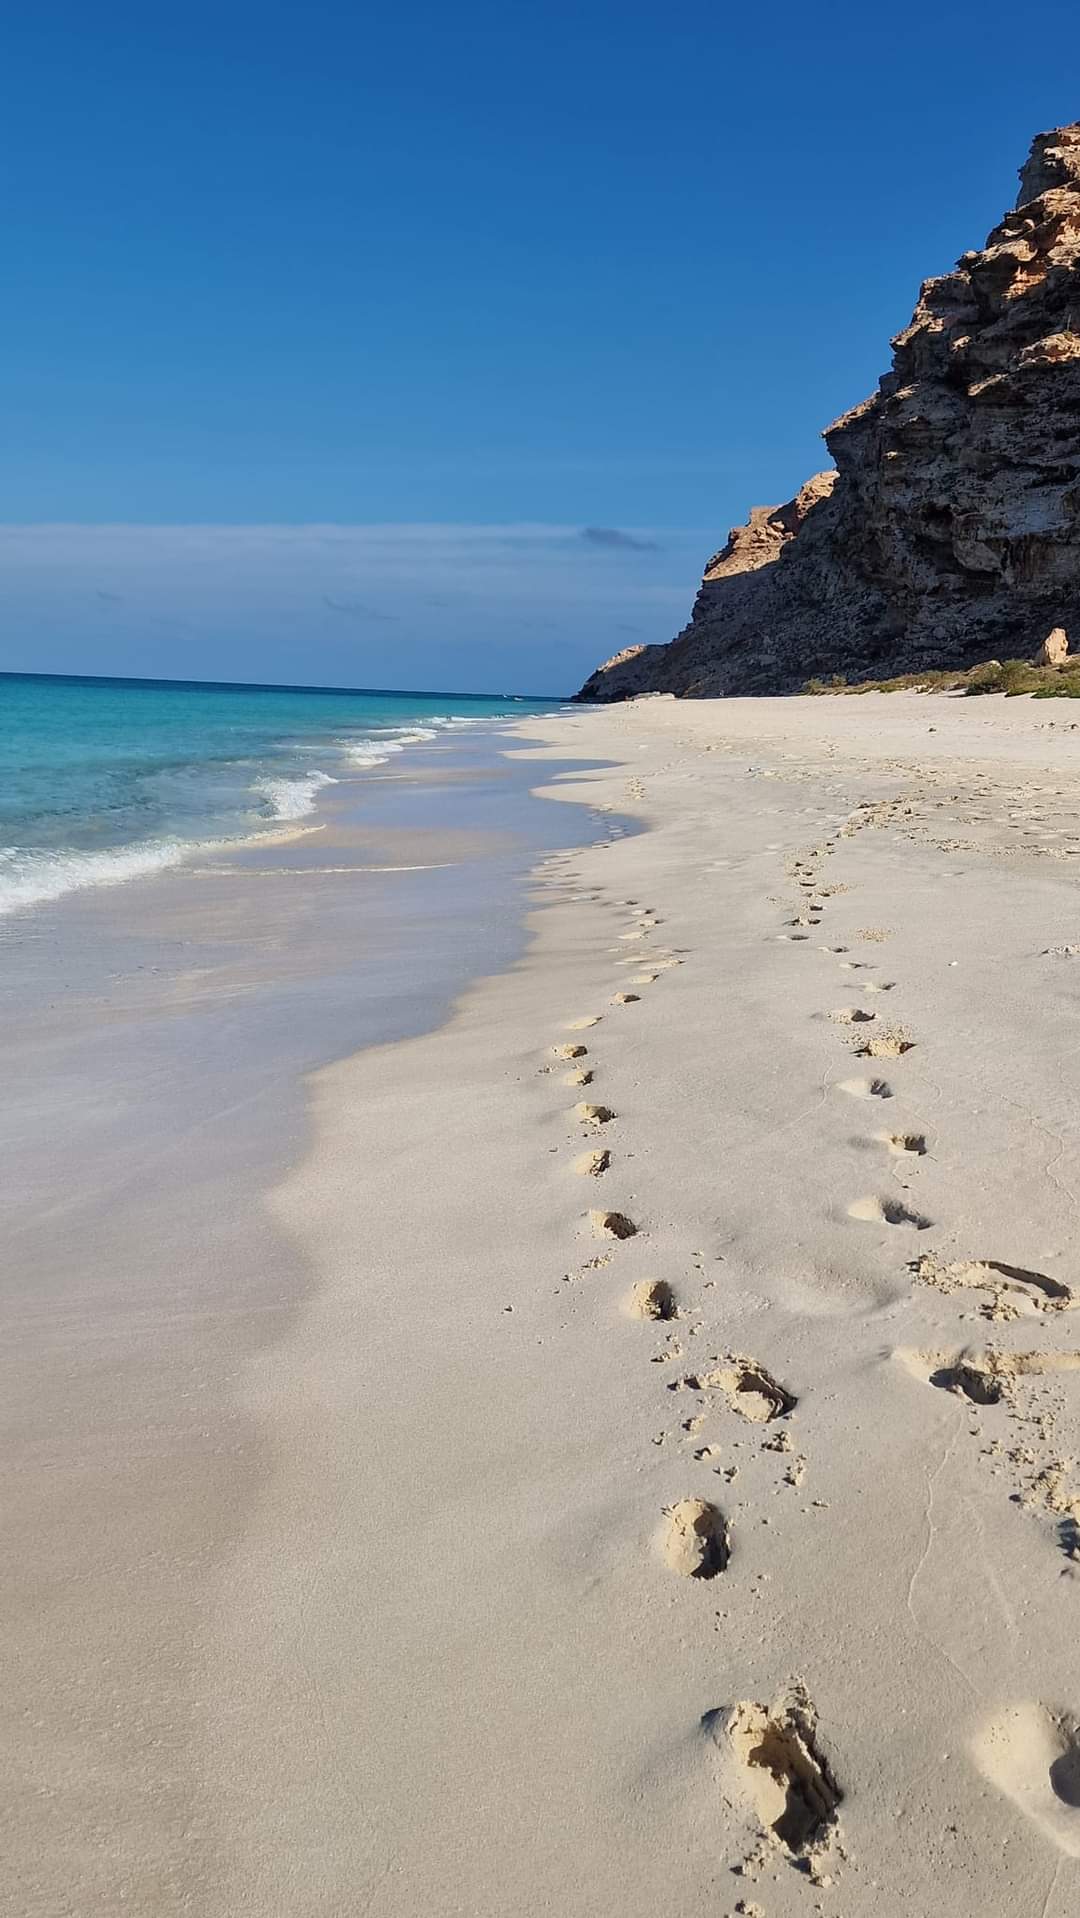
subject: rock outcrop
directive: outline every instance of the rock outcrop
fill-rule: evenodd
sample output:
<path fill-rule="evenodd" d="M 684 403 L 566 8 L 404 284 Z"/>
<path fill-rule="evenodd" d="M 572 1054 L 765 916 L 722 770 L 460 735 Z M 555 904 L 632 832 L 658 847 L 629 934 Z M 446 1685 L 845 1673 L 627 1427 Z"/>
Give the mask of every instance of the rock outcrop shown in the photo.
<path fill-rule="evenodd" d="M 648 689 L 690 695 L 796 690 L 808 677 L 838 675 L 854 680 L 938 667 L 965 667 L 990 656 L 1030 658 L 1050 628 L 1080 622 L 1080 128 L 1079 123 L 1037 136 L 1021 176 L 1019 200 L 980 250 L 964 254 L 953 272 L 925 282 L 911 324 L 893 340 L 893 364 L 876 393 L 826 428 L 824 438 L 837 470 L 815 476 L 787 506 L 755 509 L 707 567 L 689 624 L 669 645 L 633 649 L 596 670 L 578 697 L 617 700 Z"/>
<path fill-rule="evenodd" d="M 1068 636 L 1063 628 L 1055 627 L 1047 636 L 1035 657 L 1034 664 L 1038 666 L 1060 666 L 1069 658 Z"/>

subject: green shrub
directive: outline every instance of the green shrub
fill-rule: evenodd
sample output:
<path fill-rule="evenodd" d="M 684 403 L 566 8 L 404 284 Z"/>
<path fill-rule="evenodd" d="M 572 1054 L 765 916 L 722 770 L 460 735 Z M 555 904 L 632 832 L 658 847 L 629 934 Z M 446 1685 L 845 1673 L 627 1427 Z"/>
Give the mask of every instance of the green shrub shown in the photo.
<path fill-rule="evenodd" d="M 804 683 L 801 690 L 804 695 L 819 696 L 848 690 L 846 678 L 839 674 L 834 674 L 828 680 L 817 677 L 812 677 Z"/>
<path fill-rule="evenodd" d="M 917 691 L 929 694 L 961 690 L 968 696 L 999 694 L 1009 697 L 1028 695 L 1039 698 L 1080 698 L 1080 657 L 1079 653 L 1057 666 L 1037 666 L 1023 659 L 989 660 L 968 669 L 931 669 L 874 680 L 863 680 L 849 684 L 842 675 L 808 680 L 803 687 L 803 693 L 816 695 L 835 694 L 856 695 L 873 692 Z"/>
<path fill-rule="evenodd" d="M 965 691 L 968 697 L 1005 691 L 1005 668 L 999 661 L 988 661 L 972 669 L 966 677 Z"/>

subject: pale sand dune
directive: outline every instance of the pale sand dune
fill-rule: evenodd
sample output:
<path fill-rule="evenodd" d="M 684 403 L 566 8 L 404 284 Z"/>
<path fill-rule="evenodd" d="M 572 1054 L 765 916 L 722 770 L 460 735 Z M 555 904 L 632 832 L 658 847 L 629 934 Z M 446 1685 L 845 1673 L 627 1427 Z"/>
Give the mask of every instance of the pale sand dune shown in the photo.
<path fill-rule="evenodd" d="M 1080 946 L 1080 740 L 1067 705 L 872 699 L 649 703 L 521 725 L 522 751 L 607 763 L 556 782 L 550 796 L 636 817 L 650 828 L 547 861 L 525 961 L 469 991 L 441 1032 L 356 1055 L 312 1080 L 314 1145 L 272 1204 L 316 1278 L 297 1320 L 238 1382 L 244 1415 L 263 1433 L 270 1463 L 202 1640 L 200 1792 L 214 1805 L 214 1856 L 189 1831 L 163 1912 L 333 1918 L 692 1918 L 755 1911 L 767 1918 L 1066 1918 L 1080 1902 L 1080 1465 L 1080 1380 L 1069 1308 L 1080 1291 L 1080 972 L 1063 957 Z M 867 968 L 887 958 L 889 1019 L 831 1019 Z M 598 1104 L 572 1107 L 552 1059 L 581 1056 L 564 1035 L 591 1028 L 587 1059 Z M 604 1211 L 583 1213 L 582 1145 L 601 1125 L 614 1148 L 603 1174 Z M 599 1024 L 628 934 L 649 993 Z M 807 898 L 821 933 L 780 938 Z"/>

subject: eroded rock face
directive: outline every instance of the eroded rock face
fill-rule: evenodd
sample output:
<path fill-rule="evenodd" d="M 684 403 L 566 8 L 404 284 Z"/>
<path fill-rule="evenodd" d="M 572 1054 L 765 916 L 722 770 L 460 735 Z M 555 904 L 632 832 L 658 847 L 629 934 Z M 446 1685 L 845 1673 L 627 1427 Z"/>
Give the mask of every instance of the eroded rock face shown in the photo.
<path fill-rule="evenodd" d="M 578 698 L 610 698 L 625 699 L 654 688 L 654 675 L 660 668 L 661 657 L 667 654 L 668 648 L 661 645 L 636 644 L 622 649 L 600 665 L 588 683 L 603 686 L 617 686 L 617 692 L 588 693 L 583 689 Z"/>
<path fill-rule="evenodd" d="M 786 507 L 756 509 L 709 564 L 688 626 L 668 645 L 617 656 L 593 675 L 578 697 L 609 700 L 652 689 L 693 695 L 797 689 L 809 676 L 839 673 L 850 679 L 1034 654 L 1051 627 L 1074 628 L 1080 615 L 1080 123 L 1037 136 L 1021 177 L 1020 199 L 978 251 L 964 254 L 953 272 L 925 281 L 912 321 L 894 340 L 893 364 L 876 393 L 828 427 L 824 436 L 837 470 L 815 476 Z"/>
<path fill-rule="evenodd" d="M 702 592 L 708 605 L 707 587 L 714 582 L 757 570 L 778 558 L 782 550 L 799 533 L 810 509 L 831 495 L 837 475 L 831 470 L 817 474 L 807 482 L 793 500 L 779 507 L 752 508 L 746 524 L 731 529 L 726 544 L 708 563 L 703 578 Z"/>

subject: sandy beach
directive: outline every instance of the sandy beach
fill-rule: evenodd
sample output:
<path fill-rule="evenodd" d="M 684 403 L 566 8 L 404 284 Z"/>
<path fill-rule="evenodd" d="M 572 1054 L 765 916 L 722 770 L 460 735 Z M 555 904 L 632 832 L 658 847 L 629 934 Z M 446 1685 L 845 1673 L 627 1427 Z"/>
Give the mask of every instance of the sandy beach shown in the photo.
<path fill-rule="evenodd" d="M 0 1918 L 1080 1918 L 1080 117 L 1080 8 L 1053 9 L 1033 58 L 1003 57 L 993 8 L 770 10 L 315 5 L 20 11 L 7 56 L 9 145 L 20 163 L 8 234 L 0 536 Z"/>
<path fill-rule="evenodd" d="M 94 1575 L 20 1614 L 14 1636 L 24 1760 L 12 1781 L 5 1909 L 14 1912 L 473 1918 L 827 1914 L 827 1918 L 1066 1918 L 1080 1893 L 1080 1686 L 1075 1650 L 1080 1546 L 1080 1268 L 1075 1241 L 1080 1023 L 1080 736 L 1069 702 L 869 697 L 637 704 L 523 723 L 512 763 L 570 815 L 565 840 L 600 838 L 542 854 L 532 877 L 528 948 L 466 989 L 438 1030 L 360 1050 L 309 1075 L 306 1127 L 260 1211 L 260 1229 L 295 1259 L 278 1273 L 277 1319 L 253 1296 L 259 1337 L 227 1339 L 228 1364 L 199 1373 L 178 1356 L 169 1392 L 203 1397 L 195 1427 L 212 1463 L 216 1515 L 203 1547 L 190 1484 L 142 1475 L 140 1498 L 111 1512 Z M 42 1498 L 93 1512 L 117 1460 L 64 1444 L 62 1385 L 50 1405 Z M 153 1451 L 144 1359 L 128 1375 L 103 1363 L 79 1379 L 84 1433 L 134 1390 L 126 1445 Z"/>

